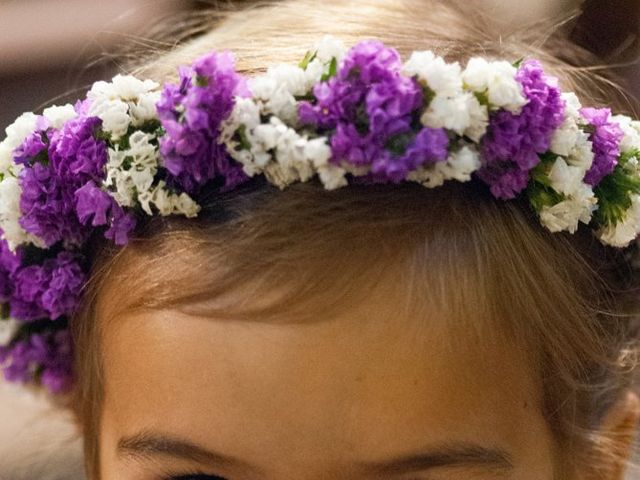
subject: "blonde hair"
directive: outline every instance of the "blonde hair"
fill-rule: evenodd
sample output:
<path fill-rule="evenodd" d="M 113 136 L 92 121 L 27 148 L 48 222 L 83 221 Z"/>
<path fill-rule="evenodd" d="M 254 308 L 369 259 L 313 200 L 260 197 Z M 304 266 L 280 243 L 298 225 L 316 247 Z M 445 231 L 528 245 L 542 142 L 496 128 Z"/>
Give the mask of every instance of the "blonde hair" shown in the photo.
<path fill-rule="evenodd" d="M 498 202 L 491 197 L 484 186 L 473 181 L 466 184 L 451 183 L 432 191 L 416 185 L 357 186 L 328 193 L 314 183 L 294 186 L 280 193 L 257 179 L 236 192 L 210 198 L 198 220 L 150 219 L 127 248 L 116 250 L 96 242 L 94 273 L 82 312 L 72 322 L 77 349 L 78 386 L 75 406 L 84 429 L 87 469 L 91 478 L 99 478 L 98 435 L 103 388 L 99 330 L 109 323 L 100 312 L 117 316 L 118 309 L 153 308 L 169 304 L 177 308 L 201 308 L 218 317 L 239 316 L 264 321 L 286 318 L 310 322 L 320 310 L 325 316 L 346 303 L 361 302 L 382 276 L 397 275 L 399 282 L 398 301 L 407 308 L 436 308 L 457 320 L 451 335 L 473 335 L 481 341 L 501 334 L 516 340 L 543 384 L 542 409 L 566 457 L 562 478 L 569 478 L 573 467 L 590 459 L 597 477 L 608 436 L 597 428 L 605 411 L 630 387 L 638 346 L 634 330 L 638 285 L 625 254 L 601 246 L 585 227 L 573 235 L 547 233 L 524 201 Z M 432 49 L 452 60 L 464 60 L 473 54 L 504 58 L 537 57 L 560 78 L 566 89 L 577 91 L 586 103 L 596 106 L 606 101 L 619 111 L 628 109 L 610 84 L 561 60 L 569 55 L 585 63 L 590 57 L 558 36 L 537 33 L 533 38 L 502 38 L 478 16 L 454 3 L 434 0 L 401 0 L 389 1 L 294 0 L 257 5 L 249 10 L 211 13 L 215 28 L 207 21 L 199 27 L 204 33 L 133 68 L 136 74 L 163 82 L 175 78 L 176 67 L 211 49 L 230 49 L 236 54 L 240 72 L 254 75 L 275 62 L 297 62 L 320 35 L 328 32 L 351 44 L 365 38 L 379 38 L 405 55 L 414 49 Z M 266 298 L 261 304 L 231 305 L 226 294 L 249 288 L 253 298 Z"/>

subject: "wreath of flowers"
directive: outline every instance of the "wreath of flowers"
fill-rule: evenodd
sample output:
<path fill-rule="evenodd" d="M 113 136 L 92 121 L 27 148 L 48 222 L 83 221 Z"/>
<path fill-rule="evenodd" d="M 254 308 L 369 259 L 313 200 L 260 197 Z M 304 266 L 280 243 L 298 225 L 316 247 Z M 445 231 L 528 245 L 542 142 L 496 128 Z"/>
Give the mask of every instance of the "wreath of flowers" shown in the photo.
<path fill-rule="evenodd" d="M 73 105 L 48 107 L 40 115 L 25 113 L 8 127 L 0 148 L 0 304 L 2 308 L 0 363 L 8 380 L 40 383 L 53 392 L 66 392 L 73 383 L 73 350 L 67 322 L 78 308 L 91 263 L 86 247 L 90 236 L 98 233 L 118 245 L 126 245 L 142 216 L 199 215 L 198 199 L 211 190 L 230 191 L 258 174 L 279 188 L 317 178 L 326 189 L 337 189 L 355 182 L 382 183 L 417 182 L 431 189 L 451 180 L 466 182 L 475 177 L 485 183 L 493 196 L 504 201 L 525 195 L 543 226 L 553 232 L 576 232 L 580 223 L 590 226 L 602 243 L 619 248 L 628 246 L 640 234 L 640 122 L 605 109 L 584 108 L 574 93 L 562 93 L 555 78 L 546 75 L 539 61 L 528 59 L 513 63 L 472 57 L 464 67 L 425 51 L 414 52 L 404 63 L 397 51 L 377 41 L 364 41 L 347 50 L 336 38 L 324 37 L 307 54 L 299 65 L 273 65 L 262 75 L 248 79 L 236 72 L 233 54 L 214 51 L 179 69 L 179 83 L 161 86 L 155 82 L 118 74 L 111 82 L 96 82 L 83 100 Z"/>

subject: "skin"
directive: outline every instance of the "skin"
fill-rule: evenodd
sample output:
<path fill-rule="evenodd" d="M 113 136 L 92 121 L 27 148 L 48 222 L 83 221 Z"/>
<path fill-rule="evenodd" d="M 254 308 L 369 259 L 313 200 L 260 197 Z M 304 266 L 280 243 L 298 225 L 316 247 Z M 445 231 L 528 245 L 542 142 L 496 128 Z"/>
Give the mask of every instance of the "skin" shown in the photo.
<path fill-rule="evenodd" d="M 345 310 L 335 317 L 304 324 L 231 321 L 169 310 L 129 312 L 109 321 L 102 337 L 106 395 L 102 413 L 100 439 L 101 477 L 105 480 L 154 480 L 198 472 L 231 480 L 319 479 L 478 480 L 552 480 L 559 451 L 540 409 L 540 384 L 514 344 L 494 337 L 486 346 L 459 335 L 451 342 L 453 332 L 445 327 L 456 319 L 442 318 L 434 313 L 428 322 L 419 322 L 384 295 L 374 295 L 367 304 Z M 609 427 L 637 422 L 637 400 L 614 408 Z M 622 469 L 612 469 L 610 479 L 622 478 Z"/>

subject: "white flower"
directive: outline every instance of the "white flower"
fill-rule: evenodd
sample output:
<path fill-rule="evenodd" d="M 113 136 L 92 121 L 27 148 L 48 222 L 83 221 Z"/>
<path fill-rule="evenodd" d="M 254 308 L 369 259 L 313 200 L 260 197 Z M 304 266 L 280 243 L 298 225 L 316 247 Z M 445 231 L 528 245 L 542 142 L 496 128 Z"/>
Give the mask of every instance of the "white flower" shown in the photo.
<path fill-rule="evenodd" d="M 622 152 L 627 152 L 636 149 L 640 149 L 640 121 L 634 120 L 627 116 L 623 115 L 616 115 L 611 117 L 612 121 L 618 122 L 624 134 L 620 144 L 620 148 Z"/>
<path fill-rule="evenodd" d="M 129 115 L 129 108 L 128 104 L 120 100 L 104 100 L 99 102 L 97 101 L 93 102 L 89 110 L 89 115 L 99 117 L 102 121 L 102 127 L 105 131 L 110 132 L 115 141 L 126 134 L 131 123 L 131 119 Z"/>
<path fill-rule="evenodd" d="M 36 237 L 26 232 L 22 227 L 19 222 L 21 216 L 20 201 L 22 190 L 18 178 L 11 176 L 7 176 L 0 183 L 0 227 L 4 233 L 3 237 L 7 242 L 13 252 L 18 246 L 29 243 L 42 247 L 44 245 L 42 241 Z"/>
<path fill-rule="evenodd" d="M 445 128 L 453 131 L 460 135 L 466 135 L 475 141 L 479 141 L 486 131 L 489 121 L 488 112 L 486 106 L 481 105 L 477 99 L 473 94 L 461 91 L 458 96 L 450 97 L 446 97 L 442 95 L 436 95 L 422 116 L 421 121 L 423 125 L 433 128 Z"/>
<path fill-rule="evenodd" d="M 334 190 L 348 185 L 348 182 L 346 178 L 347 171 L 343 168 L 332 164 L 328 164 L 318 168 L 318 176 L 326 190 Z"/>
<path fill-rule="evenodd" d="M 443 58 L 436 56 L 430 51 L 419 51 L 413 53 L 407 62 L 403 65 L 403 73 L 408 76 L 417 76 L 420 81 L 425 84 L 438 95 L 449 96 L 455 96 L 462 92 L 463 85 L 460 66 L 457 62 L 453 63 L 446 63 Z"/>
<path fill-rule="evenodd" d="M 257 102 L 263 115 L 274 115 L 291 124 L 297 122 L 297 102 L 294 96 L 287 90 L 286 85 L 279 83 L 277 79 L 267 74 L 249 79 L 249 87 L 253 95 L 253 100 Z"/>
<path fill-rule="evenodd" d="M 540 219 L 542 224 L 552 232 L 567 231 L 574 234 L 580 222 L 587 224 L 591 221 L 593 213 L 597 208 L 597 200 L 590 185 L 581 183 L 577 190 L 568 198 L 552 206 L 543 206 L 540 212 Z"/>
<path fill-rule="evenodd" d="M 132 124 L 137 127 L 142 125 L 146 122 L 157 119 L 158 117 L 156 105 L 159 101 L 162 94 L 159 90 L 140 94 L 137 102 L 129 102 L 129 112 L 132 118 Z"/>
<path fill-rule="evenodd" d="M 228 121 L 223 125 L 222 140 L 226 145 L 230 156 L 243 166 L 243 171 L 249 176 L 264 174 L 268 181 L 280 188 L 284 188 L 294 182 L 307 181 L 317 174 L 327 188 L 337 188 L 346 184 L 346 171 L 340 167 L 328 163 L 332 152 L 325 137 L 310 139 L 289 126 L 276 116 L 272 116 L 267 123 L 260 123 L 259 107 L 249 101 L 238 101 Z M 247 144 L 242 146 L 236 135 L 240 128 Z"/>
<path fill-rule="evenodd" d="M 151 142 L 155 136 L 137 130 L 129 138 L 129 148 L 125 150 L 109 149 L 109 158 L 107 164 L 107 174 L 104 185 L 119 205 L 126 207 L 134 206 L 137 196 L 151 189 L 158 166 L 158 149 Z"/>
<path fill-rule="evenodd" d="M 551 140 L 550 151 L 567 158 L 567 164 L 582 168 L 586 174 L 593 162 L 594 156 L 592 144 L 589 139 L 589 135 L 581 128 L 585 120 L 580 113 L 581 105 L 579 100 L 575 94 L 571 92 L 561 94 L 565 104 L 565 117 L 561 126 L 555 130 Z"/>
<path fill-rule="evenodd" d="M 412 53 L 410 59 L 403 65 L 403 73 L 409 76 L 416 77 L 420 83 L 428 87 L 434 95 L 421 118 L 422 124 L 432 128 L 445 128 L 453 131 L 460 135 L 466 135 L 478 142 L 484 134 L 488 123 L 488 112 L 486 106 L 482 106 L 474 94 L 463 89 L 461 66 L 457 63 L 446 63 L 443 58 L 435 56 L 431 51 L 421 51 Z"/>
<path fill-rule="evenodd" d="M 7 346 L 11 341 L 14 337 L 17 332 L 18 332 L 20 323 L 12 318 L 0 321 L 0 346 Z"/>
<path fill-rule="evenodd" d="M 90 103 L 89 110 L 89 115 L 100 117 L 103 122 L 103 129 L 111 134 L 113 139 L 117 140 L 126 134 L 130 125 L 139 126 L 149 120 L 157 118 L 155 105 L 160 98 L 159 85 L 151 80 L 142 81 L 132 76 L 116 75 L 111 82 L 101 81 L 94 83 L 87 96 Z"/>
<path fill-rule="evenodd" d="M 316 52 L 316 59 L 325 64 L 329 64 L 334 57 L 339 62 L 340 62 L 348 50 L 342 41 L 329 35 L 326 35 L 315 43 L 311 50 Z"/>
<path fill-rule="evenodd" d="M 154 188 L 141 193 L 137 198 L 143 210 L 149 215 L 153 215 L 152 205 L 156 207 L 161 216 L 166 216 L 176 214 L 182 214 L 188 218 L 192 218 L 196 217 L 200 209 L 199 205 L 184 192 L 178 195 L 167 188 L 165 181 L 160 181 Z"/>
<path fill-rule="evenodd" d="M 232 156 L 239 150 L 240 146 L 238 141 L 234 138 L 241 126 L 247 130 L 251 130 L 260 124 L 260 108 L 252 99 L 237 97 L 232 111 L 228 118 L 222 123 L 221 128 L 220 142 L 226 144 L 228 150 Z"/>
<path fill-rule="evenodd" d="M 466 87 L 475 92 L 482 93 L 486 92 L 490 106 L 493 108 L 503 108 L 515 113 L 518 113 L 523 105 L 527 103 L 522 87 L 516 80 L 517 69 L 512 65 L 505 61 L 497 61 L 489 62 L 483 58 L 476 57 L 469 60 L 466 68 L 462 73 L 462 77 Z"/>
<path fill-rule="evenodd" d="M 637 238 L 640 231 L 640 195 L 631 195 L 632 205 L 627 211 L 624 219 L 618 222 L 615 226 L 611 225 L 602 228 L 596 233 L 603 243 L 611 246 L 620 248 L 628 246 L 630 242 Z"/>
<path fill-rule="evenodd" d="M 12 251 L 21 244 L 32 243 L 38 246 L 43 246 L 43 242 L 23 229 L 19 222 L 21 216 L 20 201 L 22 190 L 18 178 L 24 166 L 13 163 L 13 151 L 22 144 L 26 137 L 36 131 L 42 118 L 28 111 L 19 117 L 6 128 L 6 137 L 0 144 L 0 174 L 2 178 L 0 182 L 0 228 L 4 233 L 3 237 L 7 242 Z"/>
<path fill-rule="evenodd" d="M 585 173 L 584 169 L 576 166 L 568 165 L 564 158 L 560 157 L 557 157 L 548 175 L 552 188 L 557 192 L 565 195 L 570 196 L 577 192 L 583 184 L 583 180 Z"/>
<path fill-rule="evenodd" d="M 112 78 L 112 82 L 99 81 L 94 83 L 88 95 L 91 100 L 98 99 L 132 101 L 136 101 L 141 95 L 159 88 L 159 84 L 150 80 L 140 80 L 133 76 L 129 75 L 123 75 L 119 74 Z"/>
<path fill-rule="evenodd" d="M 284 64 L 283 64 L 268 68 L 266 75 L 274 80 L 276 84 L 283 88 L 292 95 L 304 95 L 307 91 L 307 84 L 304 70 L 294 65 Z"/>
<path fill-rule="evenodd" d="M 25 139 L 37 129 L 39 120 L 38 116 L 31 112 L 26 112 L 20 116 L 10 125 L 6 129 L 6 138 L 0 144 L 0 174 L 5 175 L 17 175 L 21 167 L 13 163 L 13 151 L 22 144 Z"/>
<path fill-rule="evenodd" d="M 61 106 L 52 106 L 47 108 L 43 110 L 43 115 L 47 120 L 50 126 L 57 129 L 61 128 L 66 122 L 73 119 L 77 117 L 77 113 L 73 105 L 69 104 Z"/>
<path fill-rule="evenodd" d="M 433 164 L 422 168 L 409 174 L 408 179 L 412 181 L 418 182 L 429 188 L 434 188 L 440 186 L 447 180 L 456 180 L 462 182 L 470 181 L 472 173 L 479 169 L 481 165 L 480 160 L 480 156 L 475 147 L 465 145 L 459 150 L 450 154 L 446 161 Z"/>

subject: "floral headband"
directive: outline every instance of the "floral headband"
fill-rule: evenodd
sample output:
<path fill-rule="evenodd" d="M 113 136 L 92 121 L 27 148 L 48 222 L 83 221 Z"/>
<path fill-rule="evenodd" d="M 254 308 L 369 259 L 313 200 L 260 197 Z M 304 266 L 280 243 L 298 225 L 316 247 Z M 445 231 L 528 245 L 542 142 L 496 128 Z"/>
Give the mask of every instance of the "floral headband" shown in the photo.
<path fill-rule="evenodd" d="M 311 49 L 299 65 L 271 66 L 264 75 L 247 79 L 236 72 L 233 56 L 229 52 L 207 54 L 179 71 L 179 82 L 161 87 L 153 81 L 118 75 L 110 82 L 96 82 L 83 100 L 73 105 L 49 107 L 40 115 L 25 113 L 6 129 L 7 137 L 0 145 L 0 295 L 5 328 L 0 341 L 0 363 L 8 380 L 41 383 L 53 392 L 63 392 L 72 385 L 73 351 L 67 323 L 78 307 L 90 267 L 87 245 L 90 235 L 102 235 L 118 245 L 125 245 L 143 216 L 198 216 L 200 200 L 207 191 L 230 191 L 258 174 L 279 188 L 316 178 L 328 190 L 356 183 L 417 182 L 432 189 L 449 180 L 469 181 L 474 175 L 486 184 L 495 198 L 507 200 L 524 195 L 548 230 L 575 232 L 580 224 L 590 225 L 601 242 L 622 249 L 640 234 L 640 123 L 625 116 L 612 116 L 609 109 L 583 108 L 574 93 L 561 93 L 556 79 L 545 74 L 538 60 L 526 60 L 513 63 L 473 58 L 465 66 L 447 62 L 428 51 L 414 52 L 404 64 L 396 51 L 377 41 L 364 41 L 347 50 L 339 41 L 327 36 Z"/>

